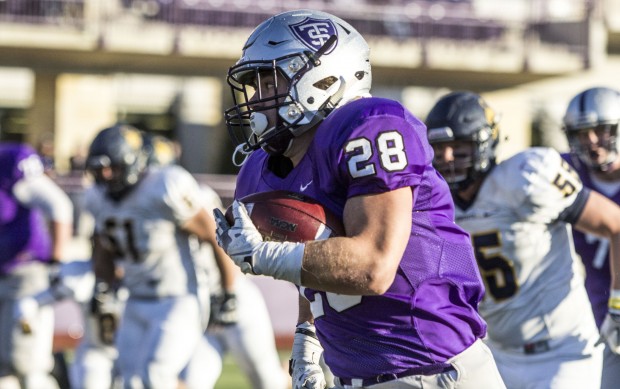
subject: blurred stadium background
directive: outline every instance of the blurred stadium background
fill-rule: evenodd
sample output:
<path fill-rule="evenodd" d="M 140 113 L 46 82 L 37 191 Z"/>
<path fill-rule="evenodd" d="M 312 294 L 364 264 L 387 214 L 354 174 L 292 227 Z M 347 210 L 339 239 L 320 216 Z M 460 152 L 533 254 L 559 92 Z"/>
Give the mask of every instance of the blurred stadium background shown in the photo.
<path fill-rule="evenodd" d="M 78 204 L 82 185 L 80 166 L 91 138 L 100 129 L 122 119 L 146 131 L 167 136 L 182 146 L 181 164 L 228 200 L 234 189 L 235 168 L 230 162 L 232 147 L 222 119 L 222 109 L 231 103 L 225 80 L 227 69 L 238 58 L 243 43 L 253 27 L 274 13 L 297 8 L 313 8 L 328 11 L 349 21 L 365 36 L 370 44 L 374 83 L 373 94 L 398 99 L 422 119 L 437 98 L 450 90 L 467 89 L 481 93 L 502 115 L 503 146 L 500 153 L 502 159 L 529 145 L 549 145 L 563 151 L 567 148 L 559 122 L 570 97 L 585 88 L 598 85 L 620 88 L 620 0 L 187 0 L 0 0 L 0 141 L 15 140 L 28 142 L 39 148 L 54 166 L 56 178 Z M 265 294 L 280 346 L 287 348 L 295 321 L 296 291 L 289 285 L 260 278 L 255 280 Z M 71 304 L 58 305 L 59 348 L 67 345 L 60 340 L 78 340 L 81 329 Z M 88 255 L 88 243 L 76 240 L 74 256 Z"/>

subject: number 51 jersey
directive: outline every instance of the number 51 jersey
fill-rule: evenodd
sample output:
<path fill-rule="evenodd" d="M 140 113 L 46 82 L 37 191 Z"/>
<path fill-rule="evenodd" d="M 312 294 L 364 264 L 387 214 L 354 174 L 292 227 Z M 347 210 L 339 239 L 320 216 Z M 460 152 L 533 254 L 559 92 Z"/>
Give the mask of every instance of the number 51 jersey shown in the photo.
<path fill-rule="evenodd" d="M 578 326 L 585 321 L 590 334 L 596 332 L 588 305 L 583 306 L 585 293 L 579 260 L 575 253 L 571 235 L 571 226 L 567 221 L 578 217 L 587 199 L 588 190 L 584 189 L 577 175 L 555 150 L 548 148 L 530 148 L 497 165 L 486 178 L 473 202 L 467 206 L 456 201 L 456 222 L 470 233 L 483 279 L 486 285 L 486 294 L 479 310 L 487 322 L 490 341 L 502 347 L 518 349 L 529 343 L 565 337 L 577 333 L 585 333 Z M 576 311 L 585 320 L 576 320 L 574 316 Z"/>
<path fill-rule="evenodd" d="M 96 185 L 88 189 L 85 198 L 85 208 L 95 219 L 95 232 L 104 236 L 106 245 L 116 253 L 115 262 L 122 267 L 124 272 L 123 282 L 132 297 L 151 298 L 182 295 L 196 293 L 196 273 L 194 267 L 194 238 L 180 228 L 183 223 L 195 215 L 202 206 L 200 189 L 194 178 L 184 169 L 175 165 L 158 169 L 149 169 L 145 175 L 127 195 L 117 202 L 105 195 L 105 189 Z"/>

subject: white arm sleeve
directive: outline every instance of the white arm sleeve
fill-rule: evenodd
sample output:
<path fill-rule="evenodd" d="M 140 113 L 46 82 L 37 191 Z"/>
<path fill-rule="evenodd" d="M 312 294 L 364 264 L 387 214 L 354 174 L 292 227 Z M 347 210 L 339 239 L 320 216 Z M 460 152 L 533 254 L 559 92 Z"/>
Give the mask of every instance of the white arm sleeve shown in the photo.
<path fill-rule="evenodd" d="M 23 179 L 17 182 L 13 187 L 13 194 L 20 203 L 26 207 L 31 208 L 37 208 L 41 209 L 49 220 L 62 223 L 71 223 L 73 218 L 73 206 L 71 201 L 65 192 L 52 181 L 48 176 L 42 174 L 36 176 Z"/>

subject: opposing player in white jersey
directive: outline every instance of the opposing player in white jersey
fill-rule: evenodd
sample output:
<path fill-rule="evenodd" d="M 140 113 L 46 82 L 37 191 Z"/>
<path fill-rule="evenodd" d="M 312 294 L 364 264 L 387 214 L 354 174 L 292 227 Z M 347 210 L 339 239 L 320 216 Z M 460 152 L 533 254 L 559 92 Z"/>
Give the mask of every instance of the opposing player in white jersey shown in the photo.
<path fill-rule="evenodd" d="M 486 296 L 479 310 L 489 326 L 487 342 L 493 353 L 502 377 L 509 388 L 546 389 L 599 388 L 602 366 L 602 345 L 597 344 L 599 337 L 572 240 L 571 227 L 610 238 L 614 247 L 620 248 L 620 208 L 601 195 L 584 187 L 578 177 L 557 151 L 547 148 L 530 148 L 496 165 L 495 151 L 499 136 L 495 113 L 478 94 L 467 92 L 454 92 L 441 98 L 431 110 L 426 120 L 429 138 L 435 152 L 434 165 L 450 185 L 456 208 L 455 221 L 470 233 L 480 270 L 486 285 Z M 620 249 L 612 253 L 614 263 L 620 265 Z"/>
<path fill-rule="evenodd" d="M 290 380 L 281 365 L 275 343 L 274 332 L 266 304 L 259 288 L 233 265 L 233 269 L 235 273 L 234 288 L 228 291 L 224 290 L 217 262 L 211 247 L 204 245 L 201 263 L 208 277 L 209 289 L 211 296 L 211 313 L 208 327 L 204 339 L 189 365 L 185 377 L 188 389 L 198 389 L 213 388 L 221 373 L 222 361 L 227 352 L 231 354 L 238 365 L 245 374 L 254 389 L 286 389 Z M 204 196 L 212 208 L 223 209 L 220 197 L 210 187 L 203 187 Z"/>
<path fill-rule="evenodd" d="M 620 205 L 620 154 L 618 150 L 618 126 L 620 122 L 620 91 L 604 87 L 587 88 L 573 97 L 568 105 L 563 119 L 564 129 L 570 145 L 570 153 L 561 155 L 574 168 L 585 186 L 598 191 Z M 620 357 L 617 353 L 620 348 L 618 333 L 620 329 L 620 290 L 609 291 L 609 287 L 612 277 L 609 264 L 609 241 L 605 239 L 577 231 L 573 231 L 576 252 L 580 255 L 585 266 L 586 274 L 586 286 L 597 324 L 608 344 L 605 350 L 601 388 L 606 389 L 618 388 L 620 384 Z M 606 323 L 607 313 L 612 313 Z"/>
<path fill-rule="evenodd" d="M 212 246 L 202 245 L 196 260 L 199 289 L 205 308 L 211 312 L 208 318 L 209 325 L 188 366 L 180 375 L 186 389 L 206 389 L 213 388 L 221 373 L 223 359 L 226 353 L 230 352 L 255 389 L 283 389 L 287 387 L 288 378 L 282 370 L 275 344 L 274 333 L 266 305 L 259 289 L 241 273 L 233 263 L 226 258 L 215 256 Z M 177 157 L 174 145 L 170 140 L 158 135 L 145 136 L 145 147 L 147 151 L 149 166 L 165 166 L 176 163 Z M 208 209 L 218 208 L 224 210 L 220 196 L 208 185 L 201 185 L 202 198 Z"/>
<path fill-rule="evenodd" d="M 86 193 L 86 209 L 94 216 L 95 226 L 93 257 L 97 276 L 112 286 L 118 275 L 129 294 L 115 340 L 118 353 L 117 363 L 124 387 L 176 388 L 179 374 L 189 361 L 203 333 L 201 307 L 198 299 L 196 273 L 194 259 L 195 238 L 211 243 L 215 248 L 215 255 L 226 255 L 216 246 L 214 221 L 202 201 L 201 192 L 196 181 L 186 170 L 176 165 L 146 170 L 146 154 L 143 148 L 143 139 L 139 131 L 127 125 L 116 125 L 100 131 L 91 144 L 87 160 L 87 169 L 94 175 L 96 184 Z"/>

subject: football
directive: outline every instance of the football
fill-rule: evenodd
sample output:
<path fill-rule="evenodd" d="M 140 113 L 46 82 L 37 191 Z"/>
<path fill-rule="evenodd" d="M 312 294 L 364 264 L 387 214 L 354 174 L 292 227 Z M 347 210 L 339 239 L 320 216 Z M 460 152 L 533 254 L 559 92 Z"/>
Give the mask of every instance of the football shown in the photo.
<path fill-rule="evenodd" d="M 325 239 L 335 236 L 344 236 L 344 227 L 339 218 L 315 200 L 303 195 L 286 191 L 270 191 L 253 194 L 240 199 L 247 209 L 251 219 L 265 240 L 280 241 L 302 242 Z M 225 216 L 231 226 L 234 222 L 232 214 L 232 205 L 226 211 Z"/>

